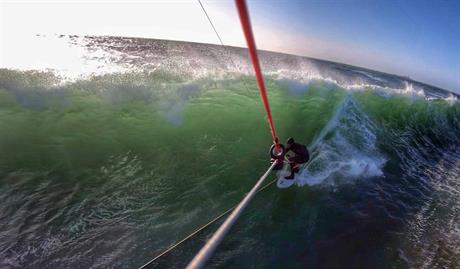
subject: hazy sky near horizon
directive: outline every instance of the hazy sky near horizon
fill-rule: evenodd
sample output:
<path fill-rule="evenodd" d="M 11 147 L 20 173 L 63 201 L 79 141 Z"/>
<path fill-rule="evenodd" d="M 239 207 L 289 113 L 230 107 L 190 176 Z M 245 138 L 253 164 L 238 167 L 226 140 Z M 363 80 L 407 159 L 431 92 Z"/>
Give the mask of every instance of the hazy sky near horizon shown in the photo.
<path fill-rule="evenodd" d="M 429 1 L 405 1 L 389 0 L 379 1 L 335 0 L 291 1 L 255 0 L 248 3 L 258 48 L 341 62 L 410 77 L 414 79 L 460 93 L 460 15 L 460 1 L 451 0 Z M 112 35 L 180 40 L 218 44 L 218 40 L 196 0 L 168 1 L 69 0 L 27 1 L 0 0 L 0 62 L 13 60 L 21 55 L 21 50 L 28 49 L 24 42 L 27 36 L 42 34 Z M 246 46 L 233 1 L 219 1 L 201 0 L 226 45 Z"/>

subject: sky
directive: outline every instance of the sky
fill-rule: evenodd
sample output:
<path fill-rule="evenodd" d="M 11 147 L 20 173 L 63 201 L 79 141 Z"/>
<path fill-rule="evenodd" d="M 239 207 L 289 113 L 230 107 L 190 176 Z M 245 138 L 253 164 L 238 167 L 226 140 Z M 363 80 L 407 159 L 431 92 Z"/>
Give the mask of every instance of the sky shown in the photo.
<path fill-rule="evenodd" d="M 256 42 L 259 49 L 289 53 L 340 62 L 409 77 L 413 79 L 460 93 L 460 15 L 460 1 L 450 0 L 427 1 L 367 0 L 312 0 L 296 1 L 254 0 L 248 2 Z M 209 24 L 197 0 L 170 1 L 82 0 L 52 0 L 44 1 L 0 0 L 0 67 L 4 63 L 18 61 L 33 61 L 33 41 L 28 38 L 37 35 L 69 34 L 84 35 L 110 35 L 178 40 L 219 44 L 218 39 Z M 219 1 L 201 0 L 226 45 L 246 47 L 235 6 L 233 1 Z"/>

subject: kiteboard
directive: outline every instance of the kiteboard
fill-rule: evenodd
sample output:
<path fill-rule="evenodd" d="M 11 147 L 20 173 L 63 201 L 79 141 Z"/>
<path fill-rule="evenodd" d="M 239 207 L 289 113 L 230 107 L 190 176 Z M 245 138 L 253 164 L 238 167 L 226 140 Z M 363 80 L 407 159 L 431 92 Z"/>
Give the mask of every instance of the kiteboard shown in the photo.
<path fill-rule="evenodd" d="M 290 171 L 286 170 L 283 170 L 278 173 L 277 187 L 281 189 L 289 188 L 291 186 L 296 182 L 296 179 L 298 175 L 297 173 L 295 174 L 294 179 L 286 179 L 284 178 L 290 175 Z"/>
<path fill-rule="evenodd" d="M 307 163 L 301 164 L 300 165 L 299 169 L 300 171 L 294 174 L 294 179 L 284 179 L 291 174 L 290 169 L 291 168 L 286 167 L 280 171 L 278 173 L 277 187 L 281 189 L 283 189 L 288 188 L 301 180 L 299 178 L 302 173 L 304 169 L 306 169 L 308 162 Z"/>

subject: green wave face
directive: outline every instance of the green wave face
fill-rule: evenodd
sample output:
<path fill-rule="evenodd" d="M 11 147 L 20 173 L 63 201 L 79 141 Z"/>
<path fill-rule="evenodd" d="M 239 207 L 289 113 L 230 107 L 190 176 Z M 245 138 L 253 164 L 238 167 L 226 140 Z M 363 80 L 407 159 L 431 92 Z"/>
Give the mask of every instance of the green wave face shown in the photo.
<path fill-rule="evenodd" d="M 163 249 L 239 201 L 269 164 L 268 150 L 271 143 L 271 137 L 254 78 L 244 76 L 225 79 L 193 79 L 163 72 L 144 72 L 98 76 L 62 84 L 53 74 L 0 70 L 0 173 L 1 227 L 9 231 L 19 226 L 28 228 L 0 244 L 0 260 L 12 261 L 13 266 L 24 266 L 18 253 L 34 267 L 64 267 L 91 266 L 129 268 L 138 266 Z M 444 189 L 443 184 L 459 177 L 454 168 L 458 161 L 460 105 L 441 100 L 429 101 L 398 95 L 386 95 L 374 90 L 348 91 L 330 83 L 316 80 L 293 89 L 285 81 L 266 79 L 272 113 L 281 141 L 290 136 L 309 146 L 312 158 L 300 187 L 294 187 L 286 192 L 271 188 L 264 198 L 256 199 L 253 210 L 240 221 L 242 226 L 209 266 L 231 268 L 248 265 L 248 257 L 241 253 L 231 254 L 232 244 L 237 244 L 250 255 L 258 253 L 256 268 L 302 267 L 306 264 L 320 268 L 326 253 L 339 253 L 338 260 L 325 263 L 324 268 L 340 264 L 359 265 L 349 258 L 348 243 L 365 255 L 381 256 L 385 264 L 406 268 L 403 261 L 393 255 L 402 248 L 416 265 L 425 261 L 422 239 L 414 243 L 410 236 L 401 238 L 374 237 L 373 223 L 386 214 L 387 225 L 379 232 L 417 234 L 412 216 L 430 201 L 433 209 L 449 207 L 440 201 L 447 201 L 456 209 L 460 203 L 451 192 L 432 196 L 432 189 Z M 158 266 L 182 267 L 202 242 L 203 238 L 189 244 Z M 300 234 L 309 242 L 306 248 L 294 247 L 289 252 L 300 259 L 289 260 L 272 253 L 288 241 L 302 245 Z M 409 185 L 424 195 L 402 197 L 407 207 L 392 211 L 403 187 Z M 447 231 L 434 225 L 426 228 L 433 240 L 451 240 L 442 237 Z M 447 180 L 431 180 L 433 168 L 448 172 Z M 344 223 L 342 228 L 357 236 L 355 240 L 341 234 L 336 223 Z M 84 260 L 78 258 L 92 243 L 97 248 Z M 437 259 L 440 264 L 459 264 L 455 259 Z M 451 219 L 453 211 L 446 210 L 439 220 Z M 348 228 L 360 224 L 362 234 L 356 234 Z M 388 255 L 380 248 L 368 247 L 378 243 L 390 250 Z M 363 263 L 370 266 L 382 260 L 372 259 Z M 51 240 L 46 247 L 39 242 Z M 304 250 L 309 258 L 303 261 Z M 251 240 L 259 243 L 256 249 Z M 334 244 L 323 244 L 330 239 Z"/>
<path fill-rule="evenodd" d="M 186 170 L 190 167 L 194 170 L 207 164 L 217 164 L 232 167 L 232 162 L 250 161 L 256 159 L 265 165 L 267 151 L 271 139 L 255 83 L 250 79 L 219 81 L 199 81 L 187 82 L 161 75 L 142 74 L 109 75 L 56 87 L 45 84 L 24 85 L 26 80 L 46 80 L 38 74 L 31 74 L 25 79 L 13 80 L 1 89 L 2 118 L 0 140 L 2 150 L 9 153 L 1 159 L 3 172 L 21 170 L 44 171 L 59 170 L 73 174 L 85 169 L 96 169 L 105 163 L 109 157 L 129 152 L 145 162 L 146 167 L 157 167 Z M 307 143 L 327 124 L 337 105 L 345 97 L 345 92 L 337 89 L 328 89 L 319 83 L 310 87 L 309 91 L 295 96 L 289 94 L 283 86 L 274 81 L 268 81 L 271 106 L 280 137 L 284 138 L 293 133 L 301 134 L 298 139 Z"/>

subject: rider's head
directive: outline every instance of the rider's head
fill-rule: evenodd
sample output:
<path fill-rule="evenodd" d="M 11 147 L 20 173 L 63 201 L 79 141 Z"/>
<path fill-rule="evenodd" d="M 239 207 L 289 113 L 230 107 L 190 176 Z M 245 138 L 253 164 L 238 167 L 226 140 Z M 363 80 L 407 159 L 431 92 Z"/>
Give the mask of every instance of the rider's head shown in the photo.
<path fill-rule="evenodd" d="M 291 137 L 287 139 L 286 144 L 289 146 L 293 144 L 294 144 L 295 140 L 294 142 L 294 138 Z"/>

